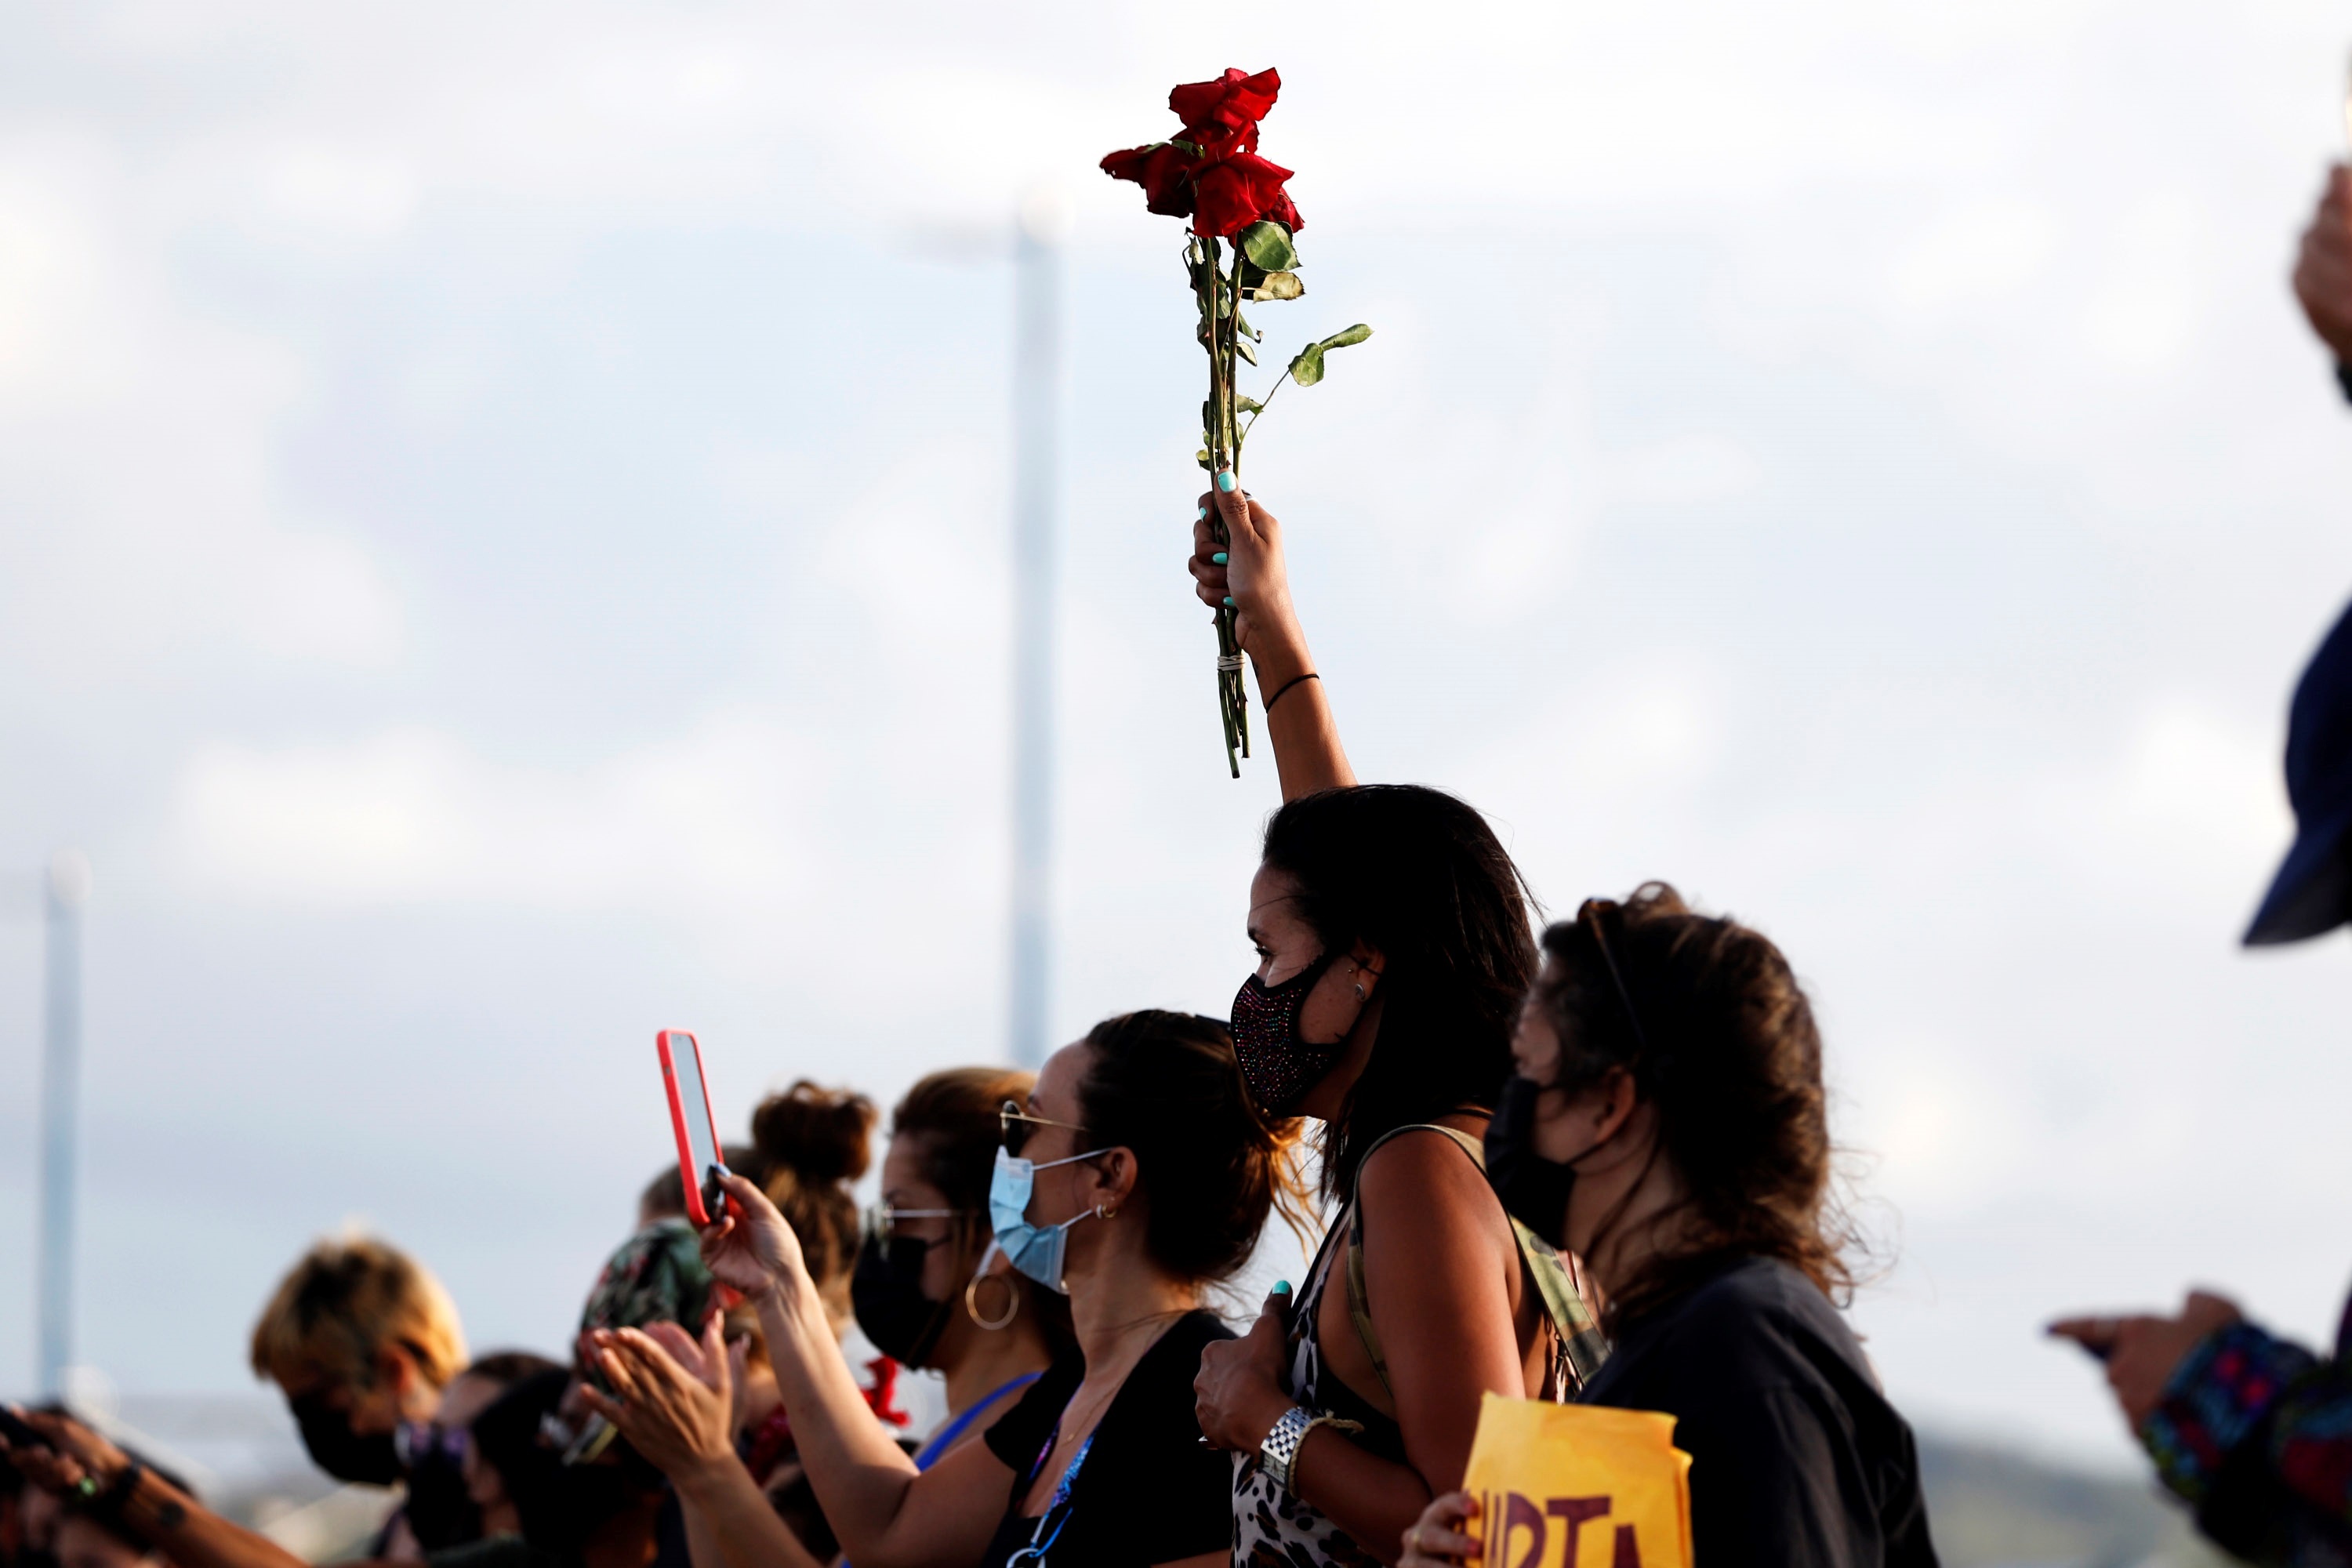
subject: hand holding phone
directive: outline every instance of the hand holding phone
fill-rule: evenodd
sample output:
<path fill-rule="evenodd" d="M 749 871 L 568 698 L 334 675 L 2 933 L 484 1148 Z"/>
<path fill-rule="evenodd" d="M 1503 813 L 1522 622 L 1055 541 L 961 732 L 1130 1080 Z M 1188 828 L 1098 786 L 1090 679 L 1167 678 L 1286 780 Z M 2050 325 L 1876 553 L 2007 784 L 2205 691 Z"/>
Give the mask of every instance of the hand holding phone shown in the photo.
<path fill-rule="evenodd" d="M 698 1227 L 708 1228 L 724 1214 L 725 1198 L 716 1177 L 725 1170 L 712 1117 L 697 1038 L 689 1031 L 664 1030 L 657 1033 L 656 1045 L 679 1156 L 681 1179 L 688 1215 Z"/>

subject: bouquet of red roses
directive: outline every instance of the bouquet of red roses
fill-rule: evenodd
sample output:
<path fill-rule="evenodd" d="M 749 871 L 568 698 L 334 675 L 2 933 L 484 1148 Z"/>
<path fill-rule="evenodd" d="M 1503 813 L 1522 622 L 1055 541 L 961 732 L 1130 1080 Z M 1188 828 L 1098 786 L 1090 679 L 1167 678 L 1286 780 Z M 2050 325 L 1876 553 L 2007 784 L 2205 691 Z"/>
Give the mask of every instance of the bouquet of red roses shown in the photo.
<path fill-rule="evenodd" d="M 1366 341 L 1371 330 L 1361 323 L 1303 347 L 1261 399 L 1238 394 L 1239 363 L 1258 364 L 1255 344 L 1263 338 L 1242 313 L 1243 304 L 1302 298 L 1295 236 L 1304 224 L 1284 184 L 1294 173 L 1258 155 L 1259 123 L 1275 104 L 1281 82 L 1273 68 L 1253 75 L 1230 68 L 1216 80 L 1177 86 L 1168 102 L 1184 128 L 1176 139 L 1109 153 L 1099 165 L 1108 174 L 1142 185 L 1149 212 L 1192 219 L 1182 258 L 1199 310 L 1197 336 L 1210 361 L 1209 398 L 1202 405 L 1202 439 L 1197 459 L 1225 490 L 1236 486 L 1243 447 L 1258 417 L 1285 381 L 1308 386 L 1322 380 L 1327 352 Z M 1230 769 L 1238 777 L 1238 757 L 1249 755 L 1246 699 L 1231 604 L 1217 611 L 1219 696 Z"/>

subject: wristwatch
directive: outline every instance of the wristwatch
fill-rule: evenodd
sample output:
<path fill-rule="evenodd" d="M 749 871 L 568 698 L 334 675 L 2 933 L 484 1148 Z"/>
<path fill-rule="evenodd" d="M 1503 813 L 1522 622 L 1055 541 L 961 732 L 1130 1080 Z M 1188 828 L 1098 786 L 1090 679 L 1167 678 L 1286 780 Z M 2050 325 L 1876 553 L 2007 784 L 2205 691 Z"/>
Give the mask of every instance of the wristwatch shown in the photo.
<path fill-rule="evenodd" d="M 1315 1419 L 1307 1409 L 1295 1405 L 1284 1413 L 1259 1445 L 1264 1469 L 1283 1490 L 1290 1491 L 1292 1468 L 1303 1439 Z"/>

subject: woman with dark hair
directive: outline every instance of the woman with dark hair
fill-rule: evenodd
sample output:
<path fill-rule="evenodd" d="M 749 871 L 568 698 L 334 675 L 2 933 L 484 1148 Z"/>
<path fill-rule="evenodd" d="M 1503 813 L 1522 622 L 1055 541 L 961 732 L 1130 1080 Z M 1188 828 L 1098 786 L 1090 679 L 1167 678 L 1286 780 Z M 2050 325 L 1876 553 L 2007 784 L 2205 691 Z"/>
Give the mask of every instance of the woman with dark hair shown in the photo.
<path fill-rule="evenodd" d="M 1521 1015 L 1514 1044 L 1517 1070 L 1487 1137 L 1489 1173 L 1512 1214 L 1582 1258 L 1604 1297 L 1613 1352 L 1579 1399 L 1675 1416 L 1675 1444 L 1691 1455 L 1690 1516 L 1696 1559 L 1712 1568 L 1853 1563 L 1931 1568 L 1934 1561 L 1911 1431 L 1884 1397 L 1854 1337 L 1832 1304 L 1851 1292 L 1847 1235 L 1834 1206 L 1819 1035 L 1809 1004 L 1779 949 L 1750 928 L 1691 912 L 1670 887 L 1650 883 L 1623 904 L 1596 900 L 1544 935 L 1545 965 Z M 1408 1533 L 1405 1563 L 1420 1568 L 1484 1560 L 1460 1527 L 1475 1510 L 1466 1493 L 1435 1500 Z"/>
<path fill-rule="evenodd" d="M 1599 1336 L 1562 1258 L 1507 1215 L 1482 1173 L 1480 1139 L 1508 1068 L 1511 1023 L 1536 966 L 1527 893 L 1510 858 L 1476 810 L 1434 789 L 1355 784 L 1289 597 L 1275 519 L 1238 491 L 1204 496 L 1192 569 L 1205 600 L 1234 605 L 1241 644 L 1255 667 L 1286 802 L 1268 822 L 1246 923 L 1260 963 L 1234 1002 L 1234 1044 L 1257 1107 L 1269 1120 L 1305 1115 L 1322 1121 L 1323 1193 L 1342 1206 L 1293 1307 L 1279 1295 L 1245 1340 L 1207 1349 L 1198 1382 L 1198 1419 L 1212 1442 L 1238 1453 L 1233 1505 L 1237 1563 L 1392 1563 L 1403 1532 L 1432 1498 L 1460 1486 L 1485 1394 L 1565 1397 L 1599 1364 Z M 1216 504 L 1230 542 L 1213 543 L 1206 519 Z"/>
<path fill-rule="evenodd" d="M 849 1558 L 862 1568 L 1003 1568 L 1007 1565 L 1213 1568 L 1228 1561 L 1230 1465 L 1202 1442 L 1191 1386 L 1203 1347 L 1231 1337 L 1201 1297 L 1244 1265 L 1284 1183 L 1284 1139 L 1253 1107 L 1223 1024 L 1171 1012 L 1140 1012 L 1108 1020 L 1048 1059 L 1024 1105 L 1006 1108 L 988 1200 L 994 1242 L 1024 1276 L 1068 1299 L 1076 1341 L 987 1433 L 920 1469 L 871 1417 L 841 1363 L 793 1233 L 755 1186 L 730 1179 L 730 1211 L 704 1238 L 714 1273 L 757 1301 L 768 1349 L 808 1474 Z M 709 1520 L 731 1568 L 762 1568 L 788 1562 L 772 1516 L 748 1484 L 727 1443 L 728 1381 L 723 1358 L 708 1354 L 692 1369 L 645 1335 L 624 1332 L 597 1342 L 618 1397 L 598 1405 Z"/>
<path fill-rule="evenodd" d="M 882 1207 L 873 1215 L 857 1257 L 850 1289 L 859 1326 L 877 1348 L 903 1364 L 941 1373 L 948 1417 L 915 1454 L 918 1468 L 928 1468 L 955 1447 L 978 1438 L 1009 1411 L 1071 1340 L 1067 1300 L 1013 1269 L 992 1242 L 987 1198 L 1001 1135 L 1003 1106 L 1027 1102 L 1036 1075 L 1006 1068 L 970 1067 L 936 1072 L 918 1081 L 893 1110 L 890 1141 L 881 1167 Z"/>

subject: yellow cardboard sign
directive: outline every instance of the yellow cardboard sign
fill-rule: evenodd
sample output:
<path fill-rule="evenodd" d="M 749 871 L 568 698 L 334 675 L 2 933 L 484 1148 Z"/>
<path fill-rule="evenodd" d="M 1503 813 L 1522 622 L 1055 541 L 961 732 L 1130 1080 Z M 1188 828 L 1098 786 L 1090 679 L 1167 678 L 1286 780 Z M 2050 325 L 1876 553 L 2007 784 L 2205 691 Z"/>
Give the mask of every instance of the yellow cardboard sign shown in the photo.
<path fill-rule="evenodd" d="M 1467 1531 L 1484 1543 L 1477 1568 L 1693 1568 L 1688 1485 L 1691 1457 L 1671 1445 L 1675 1418 L 1664 1414 L 1501 1397 L 1486 1393 L 1464 1483 L 1481 1507 Z"/>

